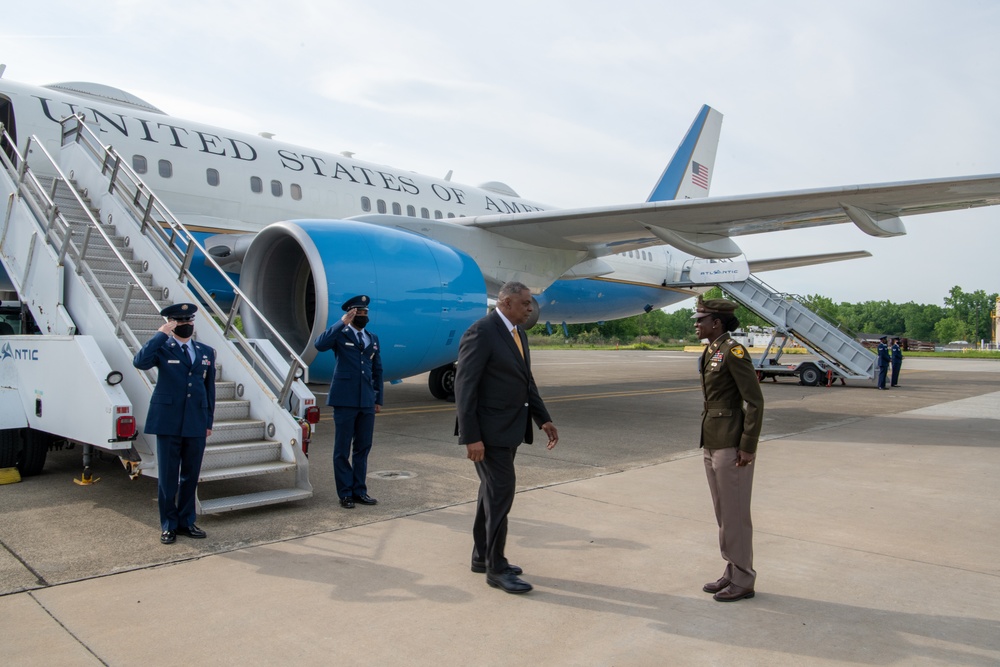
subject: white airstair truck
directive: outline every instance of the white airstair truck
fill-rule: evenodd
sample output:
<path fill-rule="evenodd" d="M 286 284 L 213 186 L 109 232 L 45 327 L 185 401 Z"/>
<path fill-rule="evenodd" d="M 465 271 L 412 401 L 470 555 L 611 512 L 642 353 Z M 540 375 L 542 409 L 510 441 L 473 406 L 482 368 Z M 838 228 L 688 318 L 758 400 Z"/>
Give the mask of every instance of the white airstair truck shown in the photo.
<path fill-rule="evenodd" d="M 64 119 L 61 146 L 47 146 L 32 136 L 19 149 L 4 128 L 0 138 L 0 191 L 6 204 L 0 224 L 0 260 L 10 284 L 0 288 L 15 292 L 22 312 L 20 335 L 0 335 L 0 469 L 16 465 L 23 475 L 40 473 L 50 446 L 68 443 L 82 446 L 84 468 L 79 483 L 92 483 L 91 457 L 95 450 L 116 454 L 131 477 L 157 477 L 155 437 L 141 433 L 157 371 L 137 371 L 131 364 L 135 352 L 164 322 L 158 311 L 173 302 L 201 303 L 197 339 L 217 349 L 217 399 L 213 434 L 208 440 L 199 486 L 198 513 L 212 513 L 303 499 L 312 496 L 305 447 L 318 414 L 314 396 L 304 384 L 308 368 L 272 328 L 269 340 L 247 340 L 235 325 L 240 308 L 257 311 L 204 249 L 112 148 L 103 146 L 82 118 Z M 222 309 L 189 270 L 198 249 L 236 296 L 230 308 Z M 212 497 L 210 481 L 229 480 L 222 497 Z"/>

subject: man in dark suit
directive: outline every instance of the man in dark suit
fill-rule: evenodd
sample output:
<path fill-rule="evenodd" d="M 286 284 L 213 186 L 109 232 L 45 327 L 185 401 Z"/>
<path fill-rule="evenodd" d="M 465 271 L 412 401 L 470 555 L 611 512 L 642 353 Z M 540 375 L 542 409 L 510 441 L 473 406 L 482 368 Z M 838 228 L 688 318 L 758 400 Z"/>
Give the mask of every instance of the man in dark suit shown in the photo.
<path fill-rule="evenodd" d="M 357 295 L 341 305 L 346 314 L 316 339 L 314 345 L 318 351 L 334 350 L 336 363 L 327 402 L 334 409 L 335 435 L 333 463 L 337 491 L 341 506 L 350 509 L 357 503 L 374 506 L 378 501 L 368 495 L 366 481 L 368 457 L 372 444 L 375 416 L 381 409 L 383 398 L 383 381 L 379 338 L 365 329 L 368 322 L 370 299 L 367 295 Z"/>
<path fill-rule="evenodd" d="M 753 567 L 751 504 L 754 465 L 762 423 L 763 395 L 748 351 L 728 334 L 740 325 L 734 313 L 738 304 L 724 299 L 701 300 L 700 296 L 694 315 L 696 335 L 710 342 L 700 358 L 700 373 L 704 399 L 700 445 L 703 449 L 703 461 L 719 529 L 720 552 L 727 565 L 722 577 L 703 586 L 704 591 L 713 594 L 715 601 L 728 602 L 753 598 L 756 573 Z"/>
<path fill-rule="evenodd" d="M 143 433 L 157 435 L 156 451 L 161 544 L 173 544 L 178 533 L 193 538 L 206 538 L 206 533 L 195 525 L 196 509 L 196 491 L 207 438 L 212 432 L 215 404 L 216 353 L 212 347 L 192 340 L 197 305 L 185 303 L 167 306 L 159 313 L 168 319 L 134 357 L 133 365 L 142 371 L 157 367 L 158 373 Z"/>
<path fill-rule="evenodd" d="M 552 449 L 558 443 L 558 434 L 539 394 L 531 373 L 527 337 L 518 325 L 526 323 L 532 311 L 532 295 L 526 286 L 518 282 L 508 282 L 500 289 L 496 310 L 472 325 L 461 338 L 455 382 L 458 442 L 467 446 L 467 458 L 473 461 L 481 481 L 473 530 L 472 572 L 485 572 L 488 585 L 513 593 L 526 593 L 533 587 L 518 577 L 523 569 L 509 563 L 505 556 L 508 515 L 512 505 L 516 488 L 514 461 L 517 448 L 522 442 L 533 443 L 532 419 L 548 436 L 547 448 Z"/>

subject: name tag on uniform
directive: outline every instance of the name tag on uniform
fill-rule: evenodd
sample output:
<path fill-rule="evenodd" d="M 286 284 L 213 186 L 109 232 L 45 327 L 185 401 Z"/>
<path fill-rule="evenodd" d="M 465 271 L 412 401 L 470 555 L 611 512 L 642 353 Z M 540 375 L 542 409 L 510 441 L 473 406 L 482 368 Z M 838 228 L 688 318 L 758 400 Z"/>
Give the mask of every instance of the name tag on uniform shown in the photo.
<path fill-rule="evenodd" d="M 353 347 L 354 345 L 354 344 L 349 342 L 345 342 L 345 346 L 349 346 Z"/>
<path fill-rule="evenodd" d="M 167 363 L 170 364 L 177 364 L 182 363 L 178 360 L 167 360 Z"/>

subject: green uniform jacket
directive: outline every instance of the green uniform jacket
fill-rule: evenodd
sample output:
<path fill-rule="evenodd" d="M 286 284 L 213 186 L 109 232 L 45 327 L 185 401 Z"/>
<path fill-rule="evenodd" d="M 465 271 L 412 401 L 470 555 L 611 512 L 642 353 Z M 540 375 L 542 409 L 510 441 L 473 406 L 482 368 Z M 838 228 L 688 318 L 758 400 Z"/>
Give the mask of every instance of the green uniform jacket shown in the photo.
<path fill-rule="evenodd" d="M 763 396 L 753 363 L 747 350 L 725 333 L 707 347 L 700 359 L 700 370 L 704 400 L 700 446 L 707 449 L 734 447 L 749 453 L 756 453 L 762 423 L 763 407 Z"/>

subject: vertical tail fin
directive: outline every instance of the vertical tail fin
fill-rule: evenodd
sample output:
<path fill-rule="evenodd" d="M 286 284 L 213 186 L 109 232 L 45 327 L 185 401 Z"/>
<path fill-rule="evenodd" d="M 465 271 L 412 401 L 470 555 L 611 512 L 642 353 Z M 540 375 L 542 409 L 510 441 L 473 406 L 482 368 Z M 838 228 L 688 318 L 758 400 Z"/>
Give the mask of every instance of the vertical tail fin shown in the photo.
<path fill-rule="evenodd" d="M 701 109 L 646 201 L 702 198 L 708 196 L 714 167 L 723 114 L 706 105 Z"/>

